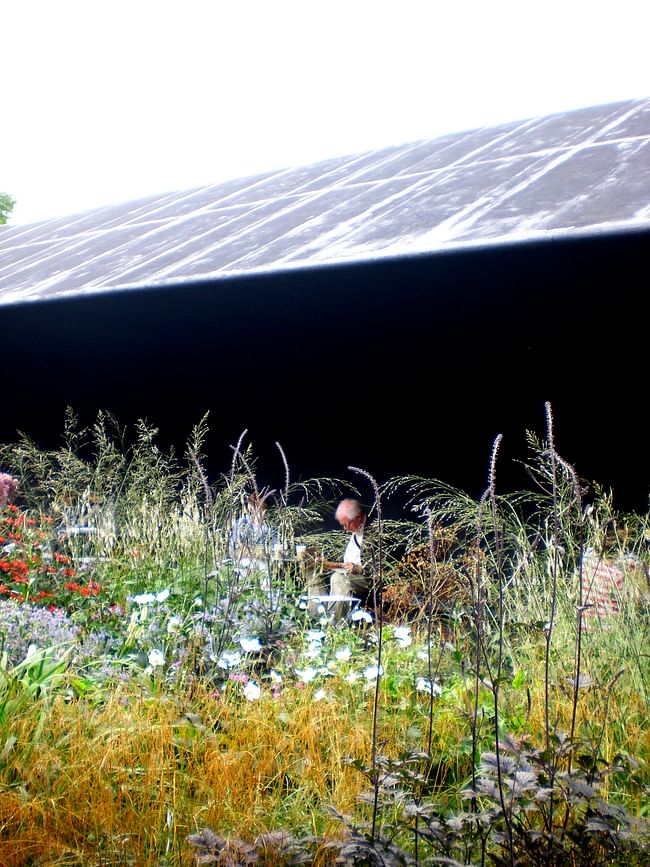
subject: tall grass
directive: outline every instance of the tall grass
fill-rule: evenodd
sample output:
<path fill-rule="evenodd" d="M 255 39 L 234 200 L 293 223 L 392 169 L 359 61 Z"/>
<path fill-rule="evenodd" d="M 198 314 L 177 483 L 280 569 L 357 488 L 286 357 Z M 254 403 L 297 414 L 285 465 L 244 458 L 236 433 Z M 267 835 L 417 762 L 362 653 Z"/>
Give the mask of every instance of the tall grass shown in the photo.
<path fill-rule="evenodd" d="M 370 489 L 376 515 L 366 551 L 376 619 L 372 626 L 313 621 L 299 606 L 306 578 L 295 560 L 277 561 L 277 549 L 288 558 L 296 541 L 317 545 L 336 560 L 344 539 L 324 524 L 345 487 L 340 480 L 291 481 L 288 458 L 278 444 L 282 486 L 273 492 L 258 485 L 256 459 L 243 432 L 226 473 L 211 482 L 205 467 L 206 418 L 191 431 L 184 457 L 158 449 L 156 430 L 141 422 L 129 437 L 106 413 L 87 431 L 69 414 L 61 448 L 44 452 L 25 436 L 0 450 L 0 464 L 20 478 L 20 504 L 32 520 L 53 516 L 52 552 L 63 552 L 125 615 L 104 623 L 101 609 L 65 604 L 82 638 L 110 628 L 119 639 L 110 677 L 87 665 L 79 671 L 64 648 L 45 650 L 16 666 L 0 655 L 0 864 L 191 864 L 195 859 L 188 837 L 204 827 L 248 841 L 279 828 L 293 835 L 317 863 L 434 863 L 531 864 L 634 863 L 646 839 L 630 820 L 647 814 L 650 752 L 647 516 L 617 515 L 607 493 L 586 488 L 555 446 L 551 407 L 546 406 L 546 440 L 530 435 L 532 491 L 502 494 L 497 483 L 498 438 L 489 461 L 487 492 L 478 501 L 435 480 L 407 476 L 381 486 L 364 470 L 353 470 Z M 273 535 L 262 552 L 263 572 L 246 566 L 230 539 L 251 491 L 269 498 Z M 616 615 L 599 616 L 592 607 L 594 571 L 602 563 L 625 572 L 625 584 L 616 591 Z M 406 503 L 404 520 L 384 521 L 382 502 L 397 493 Z M 259 639 L 233 668 L 222 660 Z M 166 600 L 144 604 L 133 600 L 145 593 Z M 216 860 L 220 842 L 201 838 Z M 165 660 L 146 665 L 153 650 Z M 399 610 L 398 624 L 386 615 Z"/>

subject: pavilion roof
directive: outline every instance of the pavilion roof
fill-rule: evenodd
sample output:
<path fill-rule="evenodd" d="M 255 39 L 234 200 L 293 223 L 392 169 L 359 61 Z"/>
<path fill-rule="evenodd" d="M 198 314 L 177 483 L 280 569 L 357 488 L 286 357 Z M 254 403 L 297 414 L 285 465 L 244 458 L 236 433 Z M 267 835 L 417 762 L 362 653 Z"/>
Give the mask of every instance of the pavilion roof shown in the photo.
<path fill-rule="evenodd" d="M 167 193 L 33 224 L 0 227 L 0 304 L 63 297 L 130 288 L 181 285 L 191 281 L 215 281 L 235 275 L 274 272 L 521 241 L 650 228 L 650 98 L 599 106 L 459 133 L 183 191 Z"/>

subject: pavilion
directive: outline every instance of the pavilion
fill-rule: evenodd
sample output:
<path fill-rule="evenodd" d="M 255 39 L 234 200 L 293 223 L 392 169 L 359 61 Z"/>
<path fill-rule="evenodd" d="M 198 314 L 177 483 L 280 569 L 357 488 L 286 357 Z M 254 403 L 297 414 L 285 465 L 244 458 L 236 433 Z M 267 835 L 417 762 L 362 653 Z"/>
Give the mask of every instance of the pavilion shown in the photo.
<path fill-rule="evenodd" d="M 67 404 L 89 422 L 100 407 L 127 424 L 144 415 L 180 448 L 192 425 L 209 409 L 214 467 L 229 461 L 229 447 L 245 427 L 274 484 L 283 475 L 273 444 L 280 441 L 295 475 L 349 476 L 348 465 L 362 466 L 381 480 L 405 472 L 435 477 L 480 494 L 494 436 L 504 433 L 501 480 L 506 488 L 524 481 L 514 459 L 526 457 L 525 430 L 544 435 L 544 401 L 553 403 L 558 451 L 585 477 L 613 487 L 624 507 L 647 508 L 649 469 L 642 411 L 647 364 L 647 278 L 650 247 L 650 99 L 596 107 L 466 132 L 102 208 L 31 225 L 0 227 L 0 346 L 5 382 L 0 441 L 13 439 L 18 428 L 49 445 L 61 434 Z"/>

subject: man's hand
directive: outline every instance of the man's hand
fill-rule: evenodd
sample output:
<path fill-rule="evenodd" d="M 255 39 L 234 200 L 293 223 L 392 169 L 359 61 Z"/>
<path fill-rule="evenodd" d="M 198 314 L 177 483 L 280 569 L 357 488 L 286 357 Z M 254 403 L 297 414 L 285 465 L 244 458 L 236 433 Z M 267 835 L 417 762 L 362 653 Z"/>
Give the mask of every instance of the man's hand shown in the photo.
<path fill-rule="evenodd" d="M 359 564 L 355 564 L 347 562 L 342 565 L 347 573 L 357 575 L 362 574 L 362 568 Z"/>

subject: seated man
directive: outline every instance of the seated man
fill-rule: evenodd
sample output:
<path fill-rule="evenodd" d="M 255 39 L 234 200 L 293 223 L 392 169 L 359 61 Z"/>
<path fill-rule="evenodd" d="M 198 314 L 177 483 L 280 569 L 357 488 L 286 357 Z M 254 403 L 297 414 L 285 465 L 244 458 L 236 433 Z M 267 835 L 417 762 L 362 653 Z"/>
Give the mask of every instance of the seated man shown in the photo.
<path fill-rule="evenodd" d="M 343 563 L 331 564 L 334 569 L 330 577 L 331 595 L 341 595 L 352 596 L 365 595 L 367 581 L 363 576 L 362 556 L 363 537 L 366 515 L 362 506 L 357 500 L 346 498 L 339 503 L 335 513 L 335 518 L 343 530 L 350 533 L 351 535 L 343 555 Z"/>
<path fill-rule="evenodd" d="M 363 574 L 362 556 L 363 536 L 366 519 L 366 512 L 357 500 L 346 498 L 339 503 L 335 513 L 335 517 L 342 529 L 351 534 L 341 562 L 335 562 L 324 559 L 315 558 L 320 569 L 314 570 L 309 581 L 309 596 L 313 598 L 327 595 L 323 580 L 322 569 L 332 570 L 329 577 L 330 597 L 353 597 L 364 600 L 367 595 L 368 580 Z M 333 610 L 337 619 L 342 615 L 343 605 L 337 602 Z M 318 603 L 309 606 L 313 614 L 317 613 Z"/>

